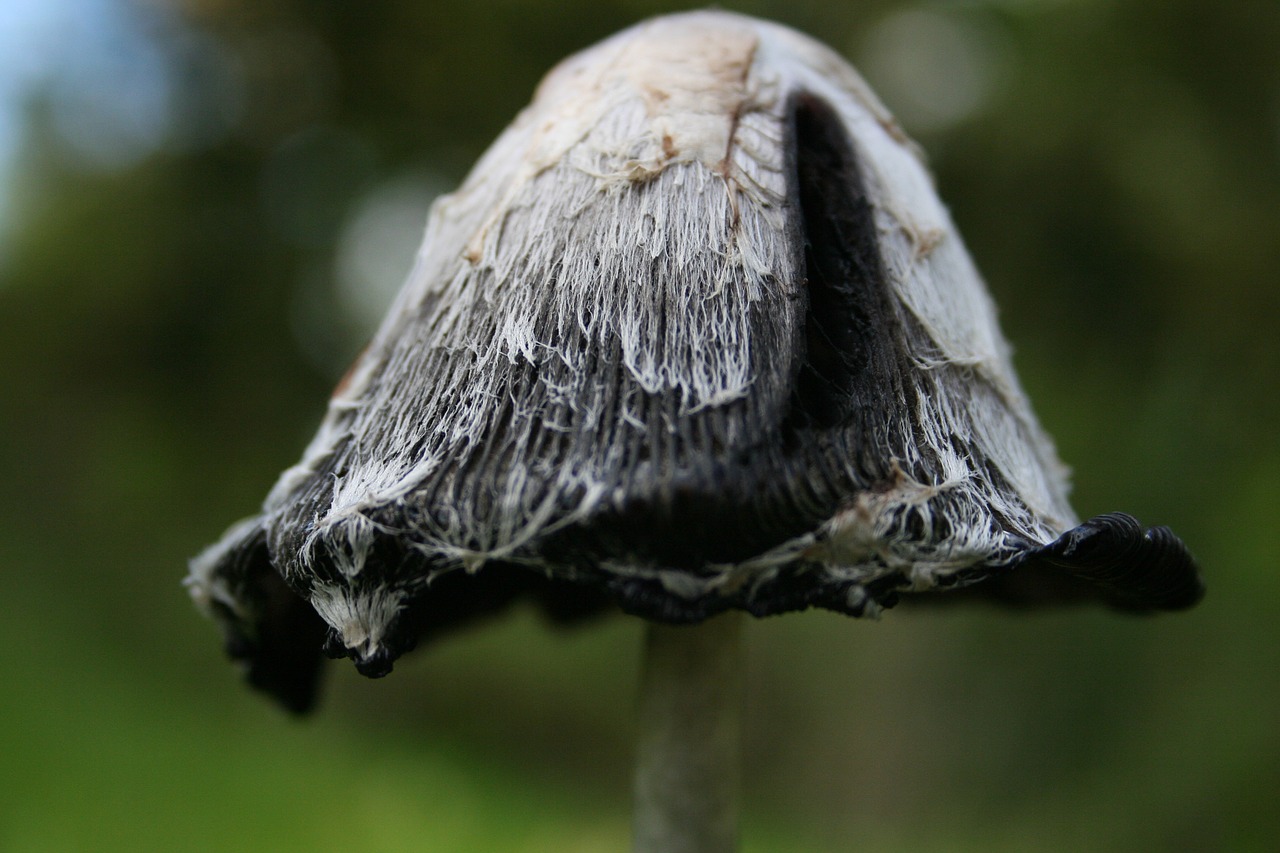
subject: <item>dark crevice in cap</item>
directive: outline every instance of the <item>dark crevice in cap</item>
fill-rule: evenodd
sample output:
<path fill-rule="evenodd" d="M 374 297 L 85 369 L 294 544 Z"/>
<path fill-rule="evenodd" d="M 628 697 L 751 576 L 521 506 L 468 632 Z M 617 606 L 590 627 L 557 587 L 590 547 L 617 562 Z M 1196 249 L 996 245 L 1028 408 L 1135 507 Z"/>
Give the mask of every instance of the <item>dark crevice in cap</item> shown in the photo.
<path fill-rule="evenodd" d="M 826 102 L 808 93 L 793 96 L 792 195 L 799 209 L 805 265 L 807 305 L 804 317 L 804 358 L 794 384 L 792 409 L 784 428 L 818 430 L 845 428 L 872 410 L 882 414 L 895 409 L 902 390 L 899 338 L 901 334 L 890 299 L 871 206 L 851 143 L 839 117 Z"/>

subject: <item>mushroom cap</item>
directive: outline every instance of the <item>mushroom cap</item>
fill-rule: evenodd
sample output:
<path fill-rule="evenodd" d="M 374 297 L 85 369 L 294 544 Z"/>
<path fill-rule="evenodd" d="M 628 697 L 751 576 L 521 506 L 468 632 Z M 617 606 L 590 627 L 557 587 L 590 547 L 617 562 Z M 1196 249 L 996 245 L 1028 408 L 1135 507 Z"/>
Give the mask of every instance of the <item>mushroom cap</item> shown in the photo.
<path fill-rule="evenodd" d="M 335 392 L 319 431 L 298 465 L 284 472 L 257 516 L 240 523 L 193 561 L 188 583 L 195 600 L 222 623 L 231 655 L 248 663 L 250 680 L 298 710 L 310 705 L 321 648 L 379 676 L 413 644 L 527 597 L 560 622 L 614 607 L 655 621 L 693 623 L 732 607 L 763 615 L 818 606 L 855 615 L 874 614 L 904 595 L 958 589 L 1021 602 L 1095 600 L 1130 611 L 1189 607 L 1203 592 L 1194 562 L 1176 536 L 1117 513 L 1078 523 L 1068 503 L 1065 471 L 1020 389 L 990 299 L 914 147 L 855 71 L 830 49 L 785 27 L 723 12 L 696 12 L 648 20 L 560 63 L 455 193 L 435 203 L 413 272 L 374 339 Z"/>

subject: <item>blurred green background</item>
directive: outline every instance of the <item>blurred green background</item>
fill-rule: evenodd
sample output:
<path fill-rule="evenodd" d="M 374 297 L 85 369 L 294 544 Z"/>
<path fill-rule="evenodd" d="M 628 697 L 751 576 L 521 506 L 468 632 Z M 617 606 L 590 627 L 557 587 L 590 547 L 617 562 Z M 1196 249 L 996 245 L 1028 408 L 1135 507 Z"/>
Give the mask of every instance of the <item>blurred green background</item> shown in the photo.
<path fill-rule="evenodd" d="M 430 198 L 455 184 L 557 59 L 645 16 L 681 7 L 643 0 L 461 2 L 297 0 L 3 0 L 0 4 L 0 595 L 0 851 L 133 850 L 609 851 L 626 849 L 631 715 L 641 627 L 621 617 L 562 634 L 522 611 L 413 654 L 377 683 L 334 663 L 320 711 L 294 721 L 243 687 L 180 585 L 186 559 L 255 507 L 312 433 L 330 388 L 408 269 Z M 1202 560 L 1210 595 L 1194 612 L 1140 620 L 1087 609 L 1030 614 L 983 608 L 899 610 L 874 623 L 811 612 L 750 626 L 746 851 L 1271 850 L 1280 836 L 1280 579 L 1273 545 L 1280 502 L 1277 304 L 1280 294 L 1280 5 L 1271 0 L 1001 0 L 919 3 L 759 2 L 723 3 L 819 35 L 853 60 L 929 153 L 940 188 L 995 295 L 1028 392 L 1075 474 L 1075 507 L 1084 516 L 1119 508 L 1174 528 Z"/>

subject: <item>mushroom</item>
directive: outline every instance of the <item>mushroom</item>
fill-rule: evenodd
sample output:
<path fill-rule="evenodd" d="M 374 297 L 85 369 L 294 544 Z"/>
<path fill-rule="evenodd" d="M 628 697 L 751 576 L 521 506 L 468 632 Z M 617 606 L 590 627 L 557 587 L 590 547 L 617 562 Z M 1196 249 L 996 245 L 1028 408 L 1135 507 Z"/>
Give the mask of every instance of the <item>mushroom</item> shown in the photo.
<path fill-rule="evenodd" d="M 261 509 L 192 561 L 188 587 L 198 605 L 217 620 L 250 682 L 300 713 L 312 705 L 322 654 L 350 657 L 363 674 L 382 677 L 408 648 L 524 599 L 560 623 L 615 609 L 650 621 L 636 788 L 638 851 L 732 849 L 738 613 L 761 616 L 818 607 L 863 617 L 927 592 L 1028 603 L 1092 600 L 1129 612 L 1188 608 L 1203 594 L 1195 563 L 1174 534 L 1115 512 L 1078 523 L 1067 500 L 1065 472 L 1018 384 L 990 299 L 913 144 L 855 71 L 830 49 L 787 28 L 725 12 L 696 12 L 648 20 L 560 63 L 454 193 L 435 203 L 415 266 L 378 333 L 335 391 L 318 433 L 297 465 L 284 472 Z"/>

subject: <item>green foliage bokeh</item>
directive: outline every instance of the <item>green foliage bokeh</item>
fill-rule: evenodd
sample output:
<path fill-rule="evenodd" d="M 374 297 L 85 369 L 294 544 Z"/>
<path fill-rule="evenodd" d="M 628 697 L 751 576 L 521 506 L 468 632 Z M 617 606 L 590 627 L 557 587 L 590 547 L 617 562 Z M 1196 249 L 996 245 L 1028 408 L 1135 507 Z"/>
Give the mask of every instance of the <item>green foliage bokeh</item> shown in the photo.
<path fill-rule="evenodd" d="M 391 181 L 454 184 L 559 58 L 643 17 L 681 7 L 658 2 L 470 3 L 194 0 L 138 6 L 171 22 L 156 32 L 177 67 L 173 140 L 117 169 L 86 166 L 52 121 L 54 92 L 31 102 L 0 274 L 0 596 L 6 698 L 0 705 L 0 850 L 625 850 L 631 701 L 639 627 L 619 619 L 559 635 L 522 611 L 414 654 L 376 684 L 335 665 L 316 719 L 291 721 L 245 690 L 180 586 L 186 559 L 255 506 L 314 429 L 330 386 L 367 332 L 335 285 L 341 237 L 362 197 Z M 1024 385 L 1074 473 L 1080 515 L 1119 509 L 1176 529 L 1203 563 L 1210 597 L 1192 613 L 1137 620 L 1089 610 L 1017 615 L 991 609 L 890 612 L 879 624 L 806 613 L 751 626 L 746 850 L 1264 850 L 1280 833 L 1273 797 L 1280 788 L 1280 593 L 1273 532 L 1280 503 L 1277 312 L 1280 287 L 1280 5 L 1264 0 L 1005 0 L 920 4 L 756 1 L 724 4 L 814 33 L 860 64 L 897 15 L 923 13 L 976 34 L 995 76 L 981 105 L 948 123 L 913 125 L 968 245 L 996 297 Z M 237 86 L 233 110 L 210 82 L 220 67 Z M 862 68 L 890 104 L 895 82 Z"/>

